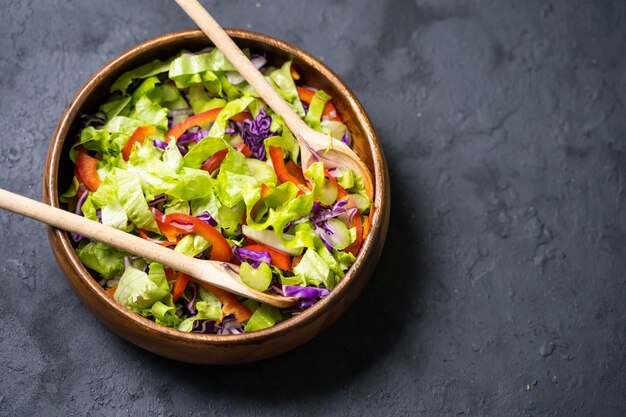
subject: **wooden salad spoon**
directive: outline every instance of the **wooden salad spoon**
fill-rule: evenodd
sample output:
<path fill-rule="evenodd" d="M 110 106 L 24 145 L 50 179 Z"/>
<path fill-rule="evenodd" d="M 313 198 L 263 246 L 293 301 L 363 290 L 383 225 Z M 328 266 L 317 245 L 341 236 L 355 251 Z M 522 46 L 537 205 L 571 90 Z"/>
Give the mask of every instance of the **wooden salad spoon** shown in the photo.
<path fill-rule="evenodd" d="M 280 308 L 285 308 L 293 305 L 299 299 L 295 297 L 285 297 L 264 293 L 253 289 L 244 284 L 238 276 L 238 266 L 217 261 L 202 260 L 176 252 L 136 236 L 88 219 L 78 215 L 13 193 L 0 188 L 0 208 L 25 216 L 63 230 L 79 234 L 91 239 L 101 242 L 133 255 L 137 255 L 164 265 L 191 276 L 198 280 L 202 281 L 238 295 Z"/>
<path fill-rule="evenodd" d="M 352 149 L 341 141 L 325 135 L 309 127 L 274 88 L 270 84 L 259 70 L 255 67 L 224 30 L 197 0 L 175 0 L 179 5 L 233 65 L 244 79 L 250 84 L 273 111 L 282 117 L 286 124 L 296 137 L 300 146 L 302 169 L 306 170 L 313 162 L 323 161 L 326 169 L 338 167 L 347 167 L 351 169 L 362 178 L 369 199 L 373 204 L 374 190 L 370 172 L 364 163 Z"/>

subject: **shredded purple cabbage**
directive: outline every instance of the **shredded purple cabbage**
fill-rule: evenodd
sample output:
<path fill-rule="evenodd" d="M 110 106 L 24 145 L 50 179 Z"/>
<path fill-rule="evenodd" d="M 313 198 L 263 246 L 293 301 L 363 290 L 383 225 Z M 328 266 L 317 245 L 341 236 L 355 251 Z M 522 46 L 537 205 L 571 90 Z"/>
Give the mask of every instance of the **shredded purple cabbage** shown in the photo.
<path fill-rule="evenodd" d="M 313 306 L 318 300 L 312 299 L 300 299 L 292 306 L 288 308 L 282 310 L 282 312 L 293 315 L 297 315 L 302 313 L 305 310 Z"/>
<path fill-rule="evenodd" d="M 144 80 L 140 78 L 134 78 L 126 89 L 126 93 L 132 95 L 143 82 Z"/>
<path fill-rule="evenodd" d="M 168 147 L 167 143 L 161 140 L 156 139 L 154 140 L 153 141 L 153 146 L 154 146 L 160 149 L 164 150 Z"/>
<path fill-rule="evenodd" d="M 349 140 L 349 135 L 347 130 L 346 130 L 343 135 L 341 141 L 345 144 L 349 146 L 350 145 Z"/>
<path fill-rule="evenodd" d="M 197 295 L 197 285 L 193 282 L 189 282 L 186 288 L 186 292 L 188 288 L 191 292 L 191 296 L 187 302 L 183 299 L 182 308 L 184 313 L 190 316 L 194 316 L 198 313 L 194 307 Z"/>
<path fill-rule="evenodd" d="M 170 222 L 171 225 L 188 233 L 191 233 L 193 230 L 193 224 L 189 223 L 180 222 L 180 221 L 175 220 Z"/>
<path fill-rule="evenodd" d="M 242 262 L 246 262 L 250 264 L 253 268 L 258 268 L 262 262 L 264 262 L 271 266 L 271 257 L 269 253 L 242 248 L 240 248 L 236 245 L 233 245 L 232 248 L 233 255 Z"/>
<path fill-rule="evenodd" d="M 193 326 L 191 332 L 195 333 L 206 334 L 213 334 L 216 327 L 215 321 L 206 319 L 202 319 L 194 321 Z"/>
<path fill-rule="evenodd" d="M 84 191 L 79 199 L 78 199 L 76 207 L 75 212 L 77 215 L 84 216 L 84 214 L 82 210 L 82 207 L 87 198 L 89 194 L 87 191 Z M 79 234 L 71 232 L 71 236 L 72 240 L 77 243 L 81 241 L 86 239 L 85 237 Z"/>
<path fill-rule="evenodd" d="M 234 334 L 240 334 L 244 333 L 243 325 L 236 320 L 233 316 L 229 316 L 224 318 L 221 325 L 216 325 L 217 330 L 217 334 L 221 335 Z"/>
<path fill-rule="evenodd" d="M 169 111 L 169 116 L 173 117 L 172 118 L 181 116 L 185 115 L 189 115 L 193 114 L 193 109 L 191 108 L 183 108 L 179 109 L 173 109 Z"/>
<path fill-rule="evenodd" d="M 151 201 L 147 204 L 152 207 L 155 206 L 160 203 L 167 201 L 168 198 L 166 194 L 161 194 L 157 196 Z"/>
<path fill-rule="evenodd" d="M 266 292 L 272 294 L 276 295 L 283 296 L 283 292 L 282 288 L 278 285 L 277 281 L 273 278 L 270 286 Z"/>
<path fill-rule="evenodd" d="M 211 226 L 216 227 L 218 224 L 216 220 L 212 217 L 208 211 L 206 211 L 201 214 L 195 217 L 205 222 Z"/>
<path fill-rule="evenodd" d="M 320 299 L 324 297 L 329 294 L 329 290 L 323 288 L 311 287 L 307 287 L 296 285 L 283 285 L 282 290 L 284 296 L 289 297 L 309 298 L 314 299 Z"/>
<path fill-rule="evenodd" d="M 250 60 L 257 69 L 262 69 L 268 62 L 265 56 L 254 54 L 255 55 L 251 55 Z"/>
<path fill-rule="evenodd" d="M 80 197 L 78 201 L 76 206 L 75 213 L 81 216 L 84 216 L 82 209 L 82 207 L 87 198 L 89 194 L 87 191 L 84 191 Z"/>
<path fill-rule="evenodd" d="M 106 116 L 100 112 L 92 115 L 81 115 L 81 121 L 83 125 L 83 128 L 89 127 L 93 127 L 96 129 L 101 129 L 106 123 Z"/>
<path fill-rule="evenodd" d="M 325 227 L 321 227 L 318 223 L 313 223 L 315 233 L 319 236 L 325 246 L 328 250 L 331 254 L 334 248 L 334 247 L 328 236 L 328 234 Z M 323 225 L 326 225 L 326 221 L 320 223 Z M 331 233 L 329 234 L 332 234 L 332 230 Z"/>
<path fill-rule="evenodd" d="M 197 143 L 201 141 L 204 137 L 208 136 L 210 130 L 206 130 L 202 129 L 192 133 L 186 133 L 180 136 L 180 137 L 177 141 L 178 146 L 179 145 L 186 145 L 190 143 L 195 141 Z"/>
<path fill-rule="evenodd" d="M 347 204 L 348 200 L 342 200 L 334 204 L 333 208 L 325 208 L 316 202 L 310 215 L 311 223 L 320 223 L 332 218 L 336 217 L 347 212 L 347 210 L 344 206 Z"/>
<path fill-rule="evenodd" d="M 272 118 L 265 113 L 264 109 L 261 109 L 255 120 L 247 119 L 243 122 L 240 130 L 240 134 L 244 142 L 252 151 L 252 156 L 255 158 L 263 161 L 267 159 L 264 143 L 265 139 L 273 135 L 270 131 L 270 129 Z M 235 125 L 231 125 L 232 128 Z"/>

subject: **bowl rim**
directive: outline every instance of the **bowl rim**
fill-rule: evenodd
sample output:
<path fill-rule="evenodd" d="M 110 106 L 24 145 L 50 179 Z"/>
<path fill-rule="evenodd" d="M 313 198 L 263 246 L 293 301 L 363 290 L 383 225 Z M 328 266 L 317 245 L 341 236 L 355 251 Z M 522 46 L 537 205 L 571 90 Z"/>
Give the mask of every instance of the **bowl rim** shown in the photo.
<path fill-rule="evenodd" d="M 386 229 L 382 223 L 381 208 L 383 203 L 388 204 L 384 197 L 384 190 L 388 190 L 384 154 L 371 123 L 362 106 L 351 91 L 336 74 L 310 54 L 286 42 L 264 34 L 240 29 L 226 29 L 227 33 L 236 40 L 246 40 L 268 45 L 306 61 L 340 92 L 354 112 L 356 123 L 363 128 L 364 137 L 372 155 L 374 184 L 375 188 L 370 233 L 365 240 L 354 263 L 335 288 L 328 295 L 302 313 L 266 329 L 254 332 L 235 335 L 219 335 L 184 332 L 158 324 L 130 310 L 108 297 L 82 263 L 76 254 L 67 233 L 61 230 L 48 227 L 51 246 L 56 246 L 64 259 L 79 277 L 77 281 L 85 286 L 98 303 L 104 303 L 152 335 L 184 341 L 195 344 L 227 345 L 258 344 L 265 340 L 280 337 L 288 333 L 313 323 L 315 319 L 329 311 L 346 293 L 358 276 L 357 272 L 363 263 L 368 253 L 374 249 L 374 243 Z M 50 142 L 43 178 L 43 201 L 60 209 L 58 194 L 58 170 L 65 138 L 78 112 L 94 88 L 107 76 L 116 70 L 118 65 L 122 64 L 148 50 L 162 46 L 172 42 L 206 37 L 200 29 L 192 29 L 164 34 L 135 45 L 109 61 L 92 75 L 89 79 L 78 91 L 64 111 Z M 73 278 L 64 273 L 67 279 L 72 283 Z"/>

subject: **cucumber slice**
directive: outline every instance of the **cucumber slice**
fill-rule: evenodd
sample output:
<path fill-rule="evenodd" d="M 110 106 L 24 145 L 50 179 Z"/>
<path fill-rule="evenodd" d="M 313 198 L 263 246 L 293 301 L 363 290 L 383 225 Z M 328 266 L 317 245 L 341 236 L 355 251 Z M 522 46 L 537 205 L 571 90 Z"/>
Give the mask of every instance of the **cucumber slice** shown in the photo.
<path fill-rule="evenodd" d="M 368 210 L 370 206 L 370 204 L 369 199 L 359 194 L 350 194 L 350 197 L 353 199 L 357 206 L 358 210 L 362 213 Z"/>
<path fill-rule="evenodd" d="M 337 200 L 338 191 L 337 186 L 332 182 L 325 178 L 322 189 L 320 194 L 319 199 L 321 203 L 328 206 L 333 204 Z"/>
<path fill-rule="evenodd" d="M 297 256 L 301 255 L 304 248 L 287 248 L 276 234 L 271 230 L 255 230 L 246 225 L 242 225 L 242 232 L 244 235 L 257 242 L 268 246 L 280 251 L 284 252 L 292 256 Z M 284 235 L 287 240 L 289 235 Z"/>
<path fill-rule="evenodd" d="M 263 262 L 256 268 L 252 267 L 249 263 L 245 262 L 240 265 L 240 270 L 239 272 L 241 280 L 249 287 L 259 291 L 264 291 L 268 289 L 271 283 L 272 277 L 270 266 Z"/>
<path fill-rule="evenodd" d="M 273 168 L 265 162 L 252 158 L 247 158 L 246 161 L 251 173 L 260 183 L 264 183 L 270 185 L 275 185 L 277 182 L 277 177 Z"/>
<path fill-rule="evenodd" d="M 333 233 L 327 235 L 333 247 L 339 250 L 343 249 L 350 245 L 352 240 L 350 232 L 348 228 L 345 223 L 340 220 L 336 218 L 331 218 L 326 221 L 329 228 L 332 229 Z"/>

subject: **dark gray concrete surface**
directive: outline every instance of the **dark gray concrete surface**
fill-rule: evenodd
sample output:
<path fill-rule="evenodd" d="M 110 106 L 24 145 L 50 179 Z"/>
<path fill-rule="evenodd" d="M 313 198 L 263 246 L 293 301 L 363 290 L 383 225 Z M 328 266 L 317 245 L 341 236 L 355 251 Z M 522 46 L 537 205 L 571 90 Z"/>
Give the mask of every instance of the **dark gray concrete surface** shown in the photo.
<path fill-rule="evenodd" d="M 625 416 L 626 408 L 626 224 L 624 184 L 626 180 L 626 4 L 622 1 L 377 1 L 341 0 L 309 1 L 267 0 L 207 1 L 203 2 L 224 26 L 247 28 L 284 39 L 323 59 L 357 94 L 373 121 L 386 152 L 392 181 L 393 211 L 387 243 L 378 270 L 358 302 L 328 331 L 303 347 L 275 359 L 247 366 L 200 367 L 171 362 L 139 349 L 116 336 L 94 318 L 71 291 L 53 257 L 42 225 L 2 212 L 0 248 L 0 415 L 71 415 L 202 415 L 267 416 L 271 415 L 428 416 Z M 79 87 L 108 60 L 137 43 L 163 33 L 194 27 L 172 1 L 5 1 L 0 2 L 0 186 L 39 199 L 46 147 L 61 113 Z"/>

